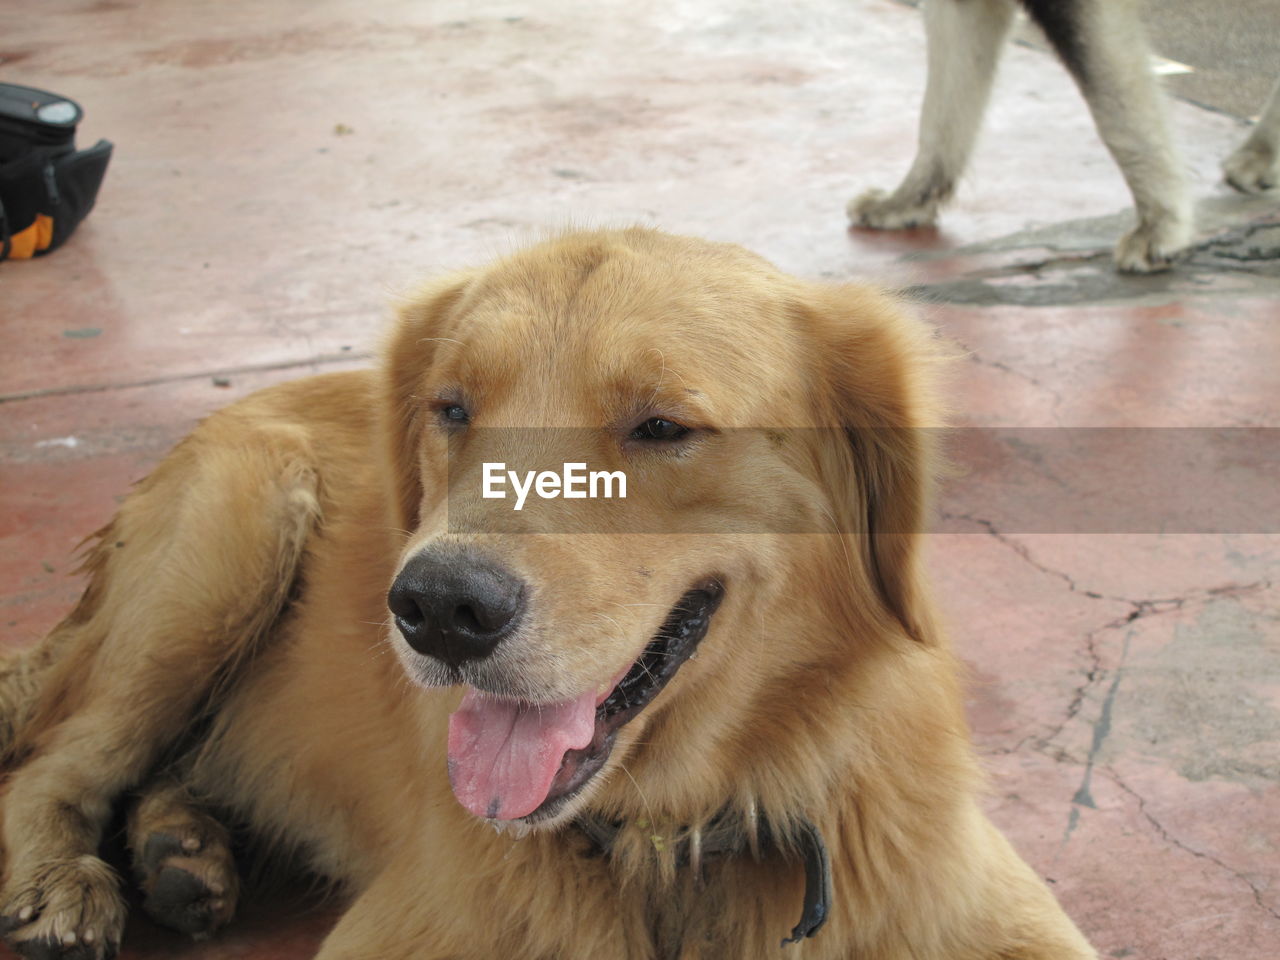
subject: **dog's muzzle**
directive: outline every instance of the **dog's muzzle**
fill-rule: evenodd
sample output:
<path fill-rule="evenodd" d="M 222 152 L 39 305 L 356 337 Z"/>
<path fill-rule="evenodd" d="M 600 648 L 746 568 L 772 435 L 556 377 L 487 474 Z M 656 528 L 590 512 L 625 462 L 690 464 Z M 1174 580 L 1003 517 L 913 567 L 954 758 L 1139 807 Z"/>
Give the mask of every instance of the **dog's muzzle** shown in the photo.
<path fill-rule="evenodd" d="M 488 819 L 534 823 L 554 819 L 606 764 L 619 729 L 648 707 L 692 655 L 706 633 L 725 590 L 717 578 L 708 578 L 683 594 L 645 649 L 611 690 L 586 692 L 575 699 L 556 703 L 530 703 L 469 688 L 457 710 L 450 716 L 448 750 L 450 779 L 456 798 L 474 815 Z"/>

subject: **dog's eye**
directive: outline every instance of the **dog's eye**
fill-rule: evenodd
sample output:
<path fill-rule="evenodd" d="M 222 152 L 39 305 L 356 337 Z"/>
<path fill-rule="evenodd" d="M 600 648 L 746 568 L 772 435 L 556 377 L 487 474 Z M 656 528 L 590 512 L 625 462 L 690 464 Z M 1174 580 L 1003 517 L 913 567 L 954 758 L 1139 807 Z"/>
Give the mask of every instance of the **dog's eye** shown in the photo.
<path fill-rule="evenodd" d="M 652 442 L 672 442 L 680 440 L 690 433 L 690 429 L 674 421 L 659 417 L 651 417 L 633 429 L 628 436 L 629 440 Z"/>
<path fill-rule="evenodd" d="M 470 416 L 468 411 L 462 406 L 458 404 L 450 404 L 440 409 L 440 417 L 448 426 L 465 425 L 470 422 Z"/>

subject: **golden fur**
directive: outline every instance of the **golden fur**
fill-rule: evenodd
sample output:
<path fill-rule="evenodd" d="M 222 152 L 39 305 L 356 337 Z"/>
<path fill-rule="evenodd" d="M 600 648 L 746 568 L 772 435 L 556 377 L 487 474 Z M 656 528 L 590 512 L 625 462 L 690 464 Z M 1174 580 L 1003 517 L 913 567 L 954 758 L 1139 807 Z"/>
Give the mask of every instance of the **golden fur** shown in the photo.
<path fill-rule="evenodd" d="M 36 651 L 7 665 L 0 684 L 15 764 L 3 803 L 6 878 L 0 908 L 12 944 L 65 943 L 87 958 L 108 953 L 124 922 L 115 876 L 93 855 L 114 801 L 140 787 L 128 832 L 138 881 L 149 894 L 162 867 L 178 865 L 204 882 L 208 930 L 229 918 L 236 893 L 223 835 L 192 798 L 229 810 L 269 842 L 296 848 L 341 885 L 351 904 L 318 953 L 323 960 L 640 960 L 714 958 L 1061 960 L 1096 956 L 1037 877 L 982 814 L 954 660 L 930 610 L 917 554 L 936 461 L 928 439 L 939 418 L 932 383 L 942 353 L 931 332 L 874 289 L 818 286 L 791 278 L 741 249 L 637 230 L 564 234 L 485 268 L 437 280 L 404 306 L 378 370 L 322 375 L 264 390 L 210 417 L 137 488 L 89 551 L 90 584 L 80 604 Z M 408 683 L 405 643 L 388 623 L 386 590 L 409 556 L 438 541 L 479 542 L 532 585 L 520 683 L 552 700 L 599 688 L 637 657 L 689 583 L 714 573 L 726 591 L 701 648 L 648 709 L 622 728 L 608 765 L 559 818 L 526 833 L 493 830 L 454 800 L 444 768 L 445 723 L 460 693 Z M 597 519 L 591 500 L 556 509 L 595 525 L 590 533 L 550 533 L 531 509 L 520 534 L 461 534 L 456 525 L 511 506 L 446 491 L 446 447 L 464 460 L 501 459 L 448 438 L 437 417 L 442 390 L 461 387 L 475 403 L 477 426 L 573 428 L 550 459 L 612 458 L 649 478 Z M 817 826 L 831 852 L 835 898 L 829 922 L 811 939 L 780 949 L 800 912 L 804 871 L 787 838 L 801 820 Z M 726 810 L 770 821 L 779 850 L 708 858 L 700 878 L 673 854 L 681 838 Z M 658 413 L 716 431 L 687 463 L 620 451 L 618 429 Z M 607 856 L 596 855 L 572 818 L 584 814 L 623 825 Z M 157 832 L 186 841 L 163 862 L 143 853 Z"/>

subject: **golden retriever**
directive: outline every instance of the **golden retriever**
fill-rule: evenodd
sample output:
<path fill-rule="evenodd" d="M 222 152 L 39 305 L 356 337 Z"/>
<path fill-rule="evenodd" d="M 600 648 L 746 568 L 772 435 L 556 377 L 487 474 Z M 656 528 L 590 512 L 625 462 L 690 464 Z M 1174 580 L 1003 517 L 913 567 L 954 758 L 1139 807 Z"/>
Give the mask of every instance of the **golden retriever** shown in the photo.
<path fill-rule="evenodd" d="M 0 906 L 7 941 L 27 957 L 102 958 L 115 952 L 125 920 L 118 876 L 95 854 L 116 800 L 136 790 L 126 832 L 135 880 L 158 921 L 203 937 L 232 916 L 238 883 L 218 809 L 249 825 L 268 849 L 298 849 L 351 900 L 317 955 L 325 960 L 716 960 L 771 957 L 1050 960 L 1096 956 L 1042 883 L 980 811 L 955 662 L 929 608 L 918 551 L 936 459 L 934 374 L 945 353 L 926 327 L 877 290 L 803 283 L 738 248 L 636 229 L 563 234 L 487 267 L 432 282 L 403 308 L 379 369 L 317 376 L 264 390 L 210 417 L 135 490 L 89 550 L 84 598 L 38 648 L 7 663 L 0 686 L 11 774 L 2 806 L 7 871 Z M 581 468 L 626 476 L 626 496 L 583 495 Z M 504 493 L 550 463 L 521 509 Z"/>

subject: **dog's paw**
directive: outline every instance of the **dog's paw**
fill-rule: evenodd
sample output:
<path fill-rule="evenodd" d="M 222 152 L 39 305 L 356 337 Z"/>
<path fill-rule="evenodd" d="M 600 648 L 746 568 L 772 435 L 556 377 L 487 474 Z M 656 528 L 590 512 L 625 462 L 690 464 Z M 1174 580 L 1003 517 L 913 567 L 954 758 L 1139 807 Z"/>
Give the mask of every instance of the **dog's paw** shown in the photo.
<path fill-rule="evenodd" d="M 1122 237 L 1115 248 L 1114 257 L 1118 271 L 1128 273 L 1152 273 L 1169 269 L 1189 243 L 1191 230 L 1188 221 L 1177 216 L 1153 221 L 1141 223 Z"/>
<path fill-rule="evenodd" d="M 45 861 L 34 869 L 10 878 L 0 908 L 0 930 L 9 946 L 28 960 L 110 960 L 117 952 L 125 923 L 126 909 L 114 871 L 98 857 L 82 856 L 74 858 Z"/>
<path fill-rule="evenodd" d="M 847 205 L 846 212 L 852 225 L 877 229 L 892 230 L 934 225 L 937 219 L 938 201 L 929 199 L 921 200 L 904 199 L 896 192 L 891 195 L 879 189 L 871 189 L 850 200 Z"/>
<path fill-rule="evenodd" d="M 237 905 L 239 882 L 226 830 L 212 818 L 192 810 L 181 822 L 170 823 L 149 833 L 135 854 L 134 870 L 138 885 L 144 897 L 143 909 L 159 924 L 203 940 L 231 920 Z"/>
<path fill-rule="evenodd" d="M 1222 164 L 1225 180 L 1238 191 L 1246 193 L 1259 193 L 1274 189 L 1280 182 L 1280 159 L 1272 149 L 1251 139 L 1229 156 Z"/>

